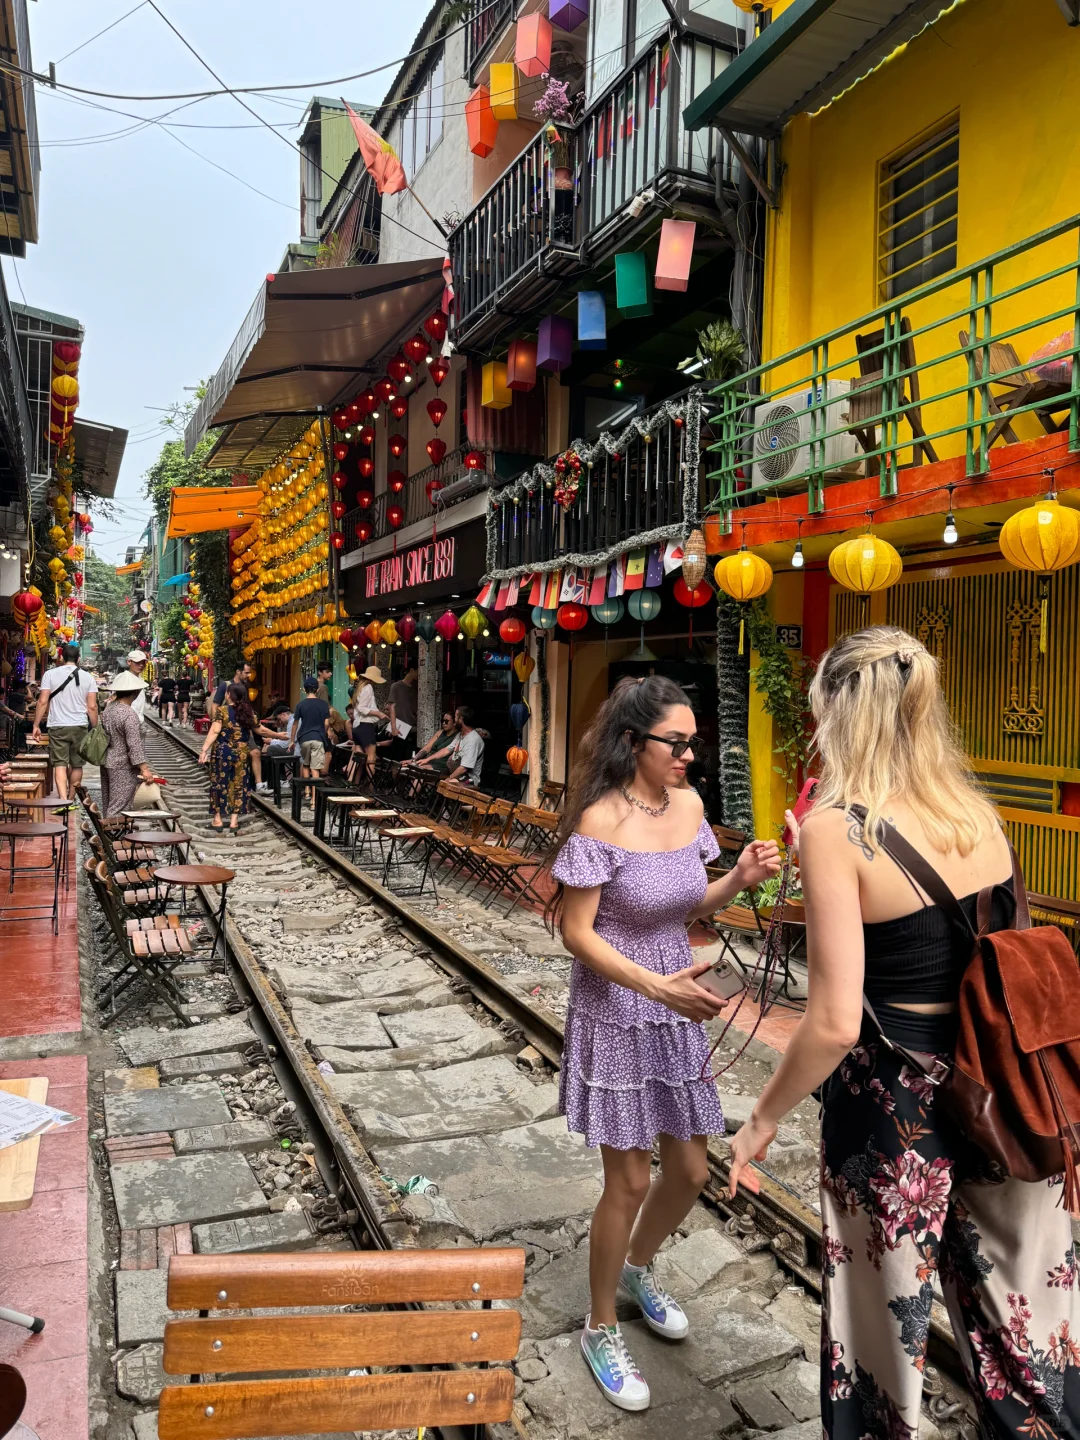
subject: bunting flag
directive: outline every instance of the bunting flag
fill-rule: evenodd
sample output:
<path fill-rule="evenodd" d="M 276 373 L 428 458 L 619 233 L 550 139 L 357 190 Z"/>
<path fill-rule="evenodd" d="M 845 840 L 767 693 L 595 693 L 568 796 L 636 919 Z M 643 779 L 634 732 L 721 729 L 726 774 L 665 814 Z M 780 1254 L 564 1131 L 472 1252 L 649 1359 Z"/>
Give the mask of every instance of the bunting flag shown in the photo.
<path fill-rule="evenodd" d="M 606 562 L 593 568 L 589 585 L 587 604 L 591 606 L 602 604 L 606 596 L 607 580 L 607 574 L 608 568 Z"/>
<path fill-rule="evenodd" d="M 509 583 L 507 598 L 507 607 L 514 607 L 518 602 L 522 577 L 512 577 Z"/>
<path fill-rule="evenodd" d="M 670 539 L 666 544 L 663 556 L 663 569 L 666 576 L 682 566 L 684 555 L 682 543 Z"/>
<path fill-rule="evenodd" d="M 475 604 L 482 608 L 488 607 L 491 603 L 493 595 L 496 589 L 496 585 L 494 581 L 490 581 L 485 584 L 476 598 Z"/>
<path fill-rule="evenodd" d="M 408 188 L 407 178 L 400 160 L 391 145 L 380 137 L 370 125 L 352 110 L 347 102 L 343 102 L 367 170 L 373 179 L 379 195 L 398 193 Z"/>
<path fill-rule="evenodd" d="M 535 607 L 541 605 L 542 596 L 544 585 L 544 575 L 540 572 L 536 572 L 532 578 L 532 583 L 527 602 L 530 607 Z"/>
<path fill-rule="evenodd" d="M 441 299 L 441 310 L 449 316 L 453 303 L 455 295 L 451 258 L 448 254 L 443 260 L 442 271 L 444 287 Z"/>
<path fill-rule="evenodd" d="M 559 571 L 554 571 L 548 573 L 544 600 L 541 608 L 550 610 L 556 609 L 559 603 L 559 596 L 561 580 L 561 575 Z"/>
<path fill-rule="evenodd" d="M 494 607 L 497 612 L 503 610 L 507 607 L 510 582 L 505 580 L 500 583 L 496 597 Z"/>
<path fill-rule="evenodd" d="M 642 548 L 629 553 L 627 559 L 624 590 L 629 591 L 641 590 L 644 586 L 646 562 L 646 550 Z"/>
<path fill-rule="evenodd" d="M 575 567 L 569 567 L 563 573 L 559 596 L 560 603 L 569 603 L 582 604 L 586 603 L 589 585 L 588 578 L 589 572 Z"/>
<path fill-rule="evenodd" d="M 608 598 L 622 597 L 625 588 L 627 561 L 626 553 L 621 553 L 611 563 L 609 569 L 608 588 L 607 592 Z"/>
<path fill-rule="evenodd" d="M 662 547 L 659 542 L 648 546 L 645 580 L 645 587 L 650 588 L 656 588 L 662 584 L 664 573 L 662 559 Z"/>

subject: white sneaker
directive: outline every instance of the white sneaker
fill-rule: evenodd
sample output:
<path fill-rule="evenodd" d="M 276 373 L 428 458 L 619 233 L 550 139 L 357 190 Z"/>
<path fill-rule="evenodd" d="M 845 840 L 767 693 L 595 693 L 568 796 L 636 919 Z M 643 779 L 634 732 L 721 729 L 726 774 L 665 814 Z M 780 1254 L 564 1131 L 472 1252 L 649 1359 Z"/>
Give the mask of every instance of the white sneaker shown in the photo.
<path fill-rule="evenodd" d="M 648 1385 L 640 1374 L 627 1348 L 619 1325 L 591 1328 L 587 1317 L 581 1340 L 582 1353 L 592 1376 L 608 1400 L 619 1408 L 629 1411 L 642 1411 L 649 1407 L 651 1397 Z"/>
<path fill-rule="evenodd" d="M 689 1324 L 687 1317 L 675 1299 L 658 1284 L 652 1266 L 636 1267 L 626 1262 L 624 1266 L 620 1283 L 640 1307 L 645 1321 L 654 1332 L 668 1339 L 681 1340 L 688 1334 Z"/>
<path fill-rule="evenodd" d="M 268 793 L 270 790 L 270 785 L 266 782 L 260 782 L 255 787 L 257 793 Z"/>

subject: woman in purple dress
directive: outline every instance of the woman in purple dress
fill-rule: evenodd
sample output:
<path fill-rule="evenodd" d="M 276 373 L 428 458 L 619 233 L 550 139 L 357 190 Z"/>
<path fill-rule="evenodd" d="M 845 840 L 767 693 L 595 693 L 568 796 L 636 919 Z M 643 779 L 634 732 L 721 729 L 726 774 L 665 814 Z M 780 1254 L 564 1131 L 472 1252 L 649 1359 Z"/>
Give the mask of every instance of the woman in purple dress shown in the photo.
<path fill-rule="evenodd" d="M 672 1340 L 688 1333 L 687 1317 L 653 1275 L 652 1262 L 660 1245 L 686 1217 L 708 1177 L 706 1137 L 723 1132 L 723 1118 L 714 1083 L 700 1079 L 710 1046 L 701 1022 L 720 1013 L 723 1003 L 695 982 L 709 964 L 693 964 L 686 925 L 728 904 L 737 893 L 780 870 L 775 842 L 750 842 L 733 871 L 709 885 L 703 865 L 720 853 L 696 791 L 681 787 L 697 741 L 694 716 L 683 691 L 667 678 L 623 679 L 602 706 L 579 748 L 552 873 L 559 886 L 550 909 L 575 960 L 561 1076 L 561 1106 L 571 1129 L 602 1150 L 605 1189 L 594 1214 L 590 1245 L 591 1310 L 580 1342 L 587 1365 L 605 1395 L 620 1408 L 639 1411 L 649 1406 L 649 1390 L 628 1352 L 616 1319 L 616 1295 L 620 1283 L 640 1306 L 649 1328 Z M 661 1178 L 651 1184 L 652 1151 L 659 1143 Z"/>

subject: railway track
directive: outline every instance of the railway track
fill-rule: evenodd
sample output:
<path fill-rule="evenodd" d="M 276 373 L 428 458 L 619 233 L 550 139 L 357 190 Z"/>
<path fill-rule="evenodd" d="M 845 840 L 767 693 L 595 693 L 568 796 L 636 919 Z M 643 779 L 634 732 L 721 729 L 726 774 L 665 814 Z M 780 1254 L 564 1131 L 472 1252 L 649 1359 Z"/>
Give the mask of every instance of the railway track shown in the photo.
<path fill-rule="evenodd" d="M 384 889 L 376 879 L 260 796 L 236 835 L 210 829 L 195 737 L 148 722 L 147 749 L 200 859 L 235 869 L 226 922 L 231 977 L 279 1083 L 326 1186 L 326 1198 L 292 1195 L 331 1233 L 363 1248 L 469 1244 L 512 1238 L 526 1247 L 525 1339 L 518 1363 L 516 1427 L 541 1440 L 578 1436 L 583 1413 L 597 1432 L 619 1420 L 594 1391 L 568 1338 L 584 1316 L 587 1293 L 587 1217 L 600 1193 L 598 1158 L 567 1133 L 557 1110 L 556 1074 L 564 1038 L 561 1018 L 449 935 L 422 908 Z M 643 1333 L 635 1351 L 646 1373 L 671 1372 L 662 1423 L 684 1424 L 705 1404 L 713 1433 L 812 1427 L 816 1411 L 817 1295 L 821 1230 L 818 1215 L 776 1177 L 761 1173 L 761 1193 L 727 1197 L 727 1149 L 719 1142 L 710 1148 L 712 1179 L 706 1195 L 660 1257 L 662 1270 L 703 1334 L 685 1374 L 671 1351 Z M 223 1019 L 207 1018 L 201 1028 L 164 1034 L 163 1045 L 191 1047 L 194 1072 Z M 946 1384 L 932 1371 L 927 1395 L 947 1433 L 959 1413 Z M 938 1360 L 952 1369 L 951 1337 L 943 1312 L 933 1319 Z M 133 1063 L 154 1049 L 144 1027 L 137 1027 Z M 209 923 L 216 906 L 216 892 L 203 895 Z"/>

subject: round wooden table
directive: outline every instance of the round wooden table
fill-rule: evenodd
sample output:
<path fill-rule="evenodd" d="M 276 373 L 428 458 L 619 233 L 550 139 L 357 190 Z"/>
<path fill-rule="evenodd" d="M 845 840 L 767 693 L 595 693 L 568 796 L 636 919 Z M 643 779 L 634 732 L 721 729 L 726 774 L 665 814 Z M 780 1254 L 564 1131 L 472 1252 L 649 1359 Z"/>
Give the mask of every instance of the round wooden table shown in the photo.
<path fill-rule="evenodd" d="M 6 839 L 10 842 L 9 894 L 13 892 L 16 874 L 31 875 L 52 873 L 54 882 L 53 897 L 50 914 L 54 934 L 58 933 L 58 896 L 60 872 L 66 862 L 68 830 L 66 823 L 54 822 L 16 822 L 0 824 L 0 844 Z M 51 843 L 51 859 L 49 865 L 33 865 L 16 867 L 16 843 L 18 839 L 49 838 Z M 47 910 L 45 904 L 4 907 L 15 910 Z M 41 918 L 45 916 L 20 916 L 14 920 Z M 0 921 L 9 918 L 0 911 Z"/>
<path fill-rule="evenodd" d="M 5 802 L 9 808 L 23 810 L 56 811 L 67 808 L 75 809 L 75 801 L 55 795 L 43 796 L 12 795 Z M 62 848 L 63 852 L 63 867 L 66 885 L 69 876 L 68 861 L 67 826 L 65 822 L 54 822 L 64 824 L 65 836 Z"/>
<path fill-rule="evenodd" d="M 223 960 L 228 956 L 225 938 L 226 899 L 228 886 L 235 878 L 235 872 L 224 867 L 199 864 L 179 864 L 160 867 L 153 871 L 156 880 L 166 885 L 168 890 L 175 884 L 183 888 L 186 902 L 186 890 L 191 887 L 208 886 L 221 886 L 221 897 L 217 918 L 218 930 L 210 956 L 211 963 L 216 956 L 218 939 L 221 939 Z M 162 908 L 163 912 L 168 902 L 168 892 Z"/>
<path fill-rule="evenodd" d="M 190 835 L 178 830 L 173 831 L 159 830 L 133 830 L 124 834 L 122 838 L 124 842 L 131 845 L 145 846 L 149 848 L 164 849 L 171 847 L 175 848 L 177 863 L 185 863 L 180 847 L 186 847 L 192 839 Z"/>

